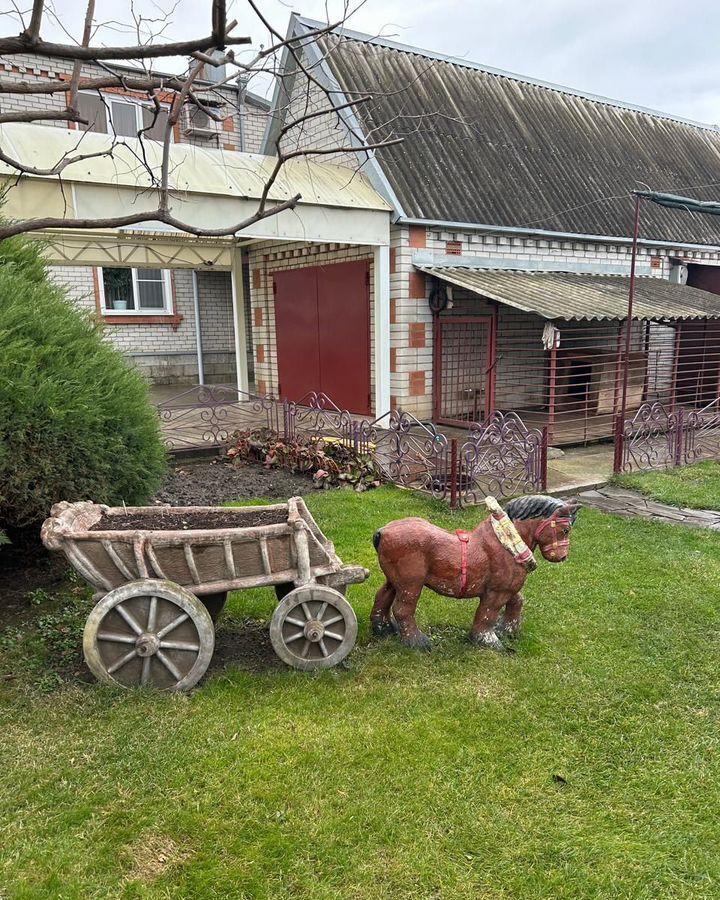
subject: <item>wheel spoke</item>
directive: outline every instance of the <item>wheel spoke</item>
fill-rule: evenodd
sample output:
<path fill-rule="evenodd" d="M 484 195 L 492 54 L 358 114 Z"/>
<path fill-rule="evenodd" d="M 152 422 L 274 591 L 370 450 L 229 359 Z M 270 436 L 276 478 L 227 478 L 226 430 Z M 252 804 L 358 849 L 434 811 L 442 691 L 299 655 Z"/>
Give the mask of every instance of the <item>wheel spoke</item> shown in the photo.
<path fill-rule="evenodd" d="M 97 633 L 97 639 L 114 643 L 135 644 L 136 640 L 134 636 L 121 634 L 113 632 L 108 632 L 102 631 Z"/>
<path fill-rule="evenodd" d="M 328 601 L 323 601 L 319 611 L 316 616 L 316 619 L 322 623 L 323 616 L 328 606 Z"/>
<path fill-rule="evenodd" d="M 302 631 L 294 635 L 285 639 L 285 643 L 288 644 L 298 640 L 305 637 L 304 632 Z"/>
<path fill-rule="evenodd" d="M 306 617 L 306 620 L 309 621 L 312 619 L 312 615 L 310 610 L 306 602 L 302 601 L 301 605 Z"/>
<path fill-rule="evenodd" d="M 285 619 L 286 622 L 301 628 L 305 628 L 305 622 L 288 616 Z"/>
<path fill-rule="evenodd" d="M 323 638 L 319 641 L 319 645 L 322 653 L 324 657 L 327 657 L 329 654 Z"/>
<path fill-rule="evenodd" d="M 330 638 L 334 640 L 341 641 L 343 640 L 343 636 L 335 632 L 325 630 L 324 635 L 325 638 Z"/>
<path fill-rule="evenodd" d="M 151 597 L 147 623 L 147 631 L 151 633 L 154 632 L 156 625 L 158 599 L 155 595 Z"/>
<path fill-rule="evenodd" d="M 194 643 L 181 641 L 161 641 L 160 647 L 164 649 L 171 649 L 188 651 L 199 652 L 200 646 Z"/>
<path fill-rule="evenodd" d="M 310 650 L 311 644 L 311 642 L 306 640 L 306 643 L 301 654 L 302 659 L 303 658 L 307 658 L 308 655 Z"/>
<path fill-rule="evenodd" d="M 323 622 L 323 624 L 326 628 L 344 620 L 344 616 L 338 615 L 334 617 Z"/>
<path fill-rule="evenodd" d="M 124 656 L 119 659 L 109 667 L 107 669 L 107 674 L 112 674 L 117 671 L 122 667 L 133 659 L 136 655 L 136 651 L 134 648 Z"/>
<path fill-rule="evenodd" d="M 142 634 L 142 629 L 131 614 L 120 604 L 116 604 L 115 609 L 118 613 L 125 621 L 134 632 L 138 635 Z"/>
<path fill-rule="evenodd" d="M 183 677 L 180 671 L 176 667 L 160 649 L 156 655 L 159 661 L 164 665 L 177 681 L 180 681 Z"/>
<path fill-rule="evenodd" d="M 150 674 L 151 664 L 151 657 L 147 655 L 143 660 L 141 676 L 141 686 L 146 686 L 148 682 Z"/>
<path fill-rule="evenodd" d="M 161 640 L 165 636 L 189 618 L 188 613 L 182 613 L 167 625 L 159 631 L 157 633 L 157 638 Z"/>

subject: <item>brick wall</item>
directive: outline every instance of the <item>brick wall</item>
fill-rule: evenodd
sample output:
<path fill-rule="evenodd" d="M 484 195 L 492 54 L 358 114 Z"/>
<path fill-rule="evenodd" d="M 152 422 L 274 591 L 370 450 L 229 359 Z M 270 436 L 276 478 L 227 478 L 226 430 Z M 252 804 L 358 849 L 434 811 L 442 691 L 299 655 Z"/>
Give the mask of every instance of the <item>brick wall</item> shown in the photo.
<path fill-rule="evenodd" d="M 212 89 L 214 94 L 221 98 L 225 104 L 221 111 L 226 117 L 217 135 L 212 135 L 208 137 L 186 133 L 183 128 L 176 130 L 175 139 L 198 146 L 231 150 L 241 150 L 237 89 L 229 85 Z M 72 61 L 58 59 L 49 61 L 32 54 L 20 54 L 0 59 L 0 73 L 3 78 L 19 80 L 46 80 L 60 77 L 69 79 L 72 72 Z M 62 111 L 66 105 L 66 96 L 63 92 L 50 95 L 14 94 L 0 94 L 0 112 L 5 113 L 32 110 L 47 110 Z M 245 119 L 246 152 L 258 152 L 267 117 L 267 111 L 249 102 L 244 105 Z M 99 66 L 90 63 L 82 66 L 82 77 L 95 77 L 107 75 L 107 71 Z M 76 128 L 75 124 L 58 121 L 39 121 L 38 124 L 47 124 L 63 128 Z M 107 97 L 117 96 L 121 91 L 114 90 L 101 92 Z M 202 87 L 200 91 L 208 91 L 210 87 Z"/>
<path fill-rule="evenodd" d="M 104 327 L 107 339 L 129 356 L 144 375 L 154 384 L 195 384 L 198 376 L 192 277 L 191 270 L 174 270 L 172 279 L 177 313 L 183 318 L 176 324 L 146 324 L 142 323 L 113 325 L 109 319 Z M 198 278 L 205 377 L 209 383 L 233 382 L 235 377 L 234 344 L 230 275 L 222 272 L 199 272 Z M 70 297 L 78 306 L 93 314 L 97 314 L 99 307 L 92 267 L 50 267 L 51 277 L 66 288 Z"/>

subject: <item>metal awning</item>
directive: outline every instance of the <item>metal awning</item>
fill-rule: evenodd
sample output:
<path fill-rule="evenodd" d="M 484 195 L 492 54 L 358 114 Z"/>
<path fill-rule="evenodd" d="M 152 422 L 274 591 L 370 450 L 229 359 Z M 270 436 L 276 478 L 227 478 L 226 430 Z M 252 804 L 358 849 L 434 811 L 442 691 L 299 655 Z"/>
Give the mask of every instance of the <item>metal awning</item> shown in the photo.
<path fill-rule="evenodd" d="M 84 246 L 81 231 L 53 231 L 42 236 L 50 241 L 51 258 L 59 262 L 102 265 L 109 263 L 108 252 L 118 264 L 139 265 L 146 243 L 153 248 L 145 264 L 165 259 L 168 265 L 200 267 L 204 261 L 217 268 L 230 266 L 230 250 L 240 241 L 274 240 L 383 246 L 389 244 L 390 207 L 360 173 L 340 166 L 321 164 L 300 158 L 287 161 L 269 194 L 269 203 L 282 202 L 300 193 L 301 199 L 295 208 L 252 224 L 235 238 L 201 239 L 152 222 L 125 229 L 96 232 Z M 63 169 L 61 181 L 58 177 L 25 175 L 17 183 L 17 172 L 0 161 L 0 183 L 11 184 L 1 213 L 9 219 L 114 217 L 157 208 L 158 200 L 145 165 L 158 177 L 162 163 L 162 143 L 125 138 L 109 154 L 75 162 Z M 197 147 L 179 142 L 169 148 L 173 213 L 178 219 L 208 229 L 228 228 L 254 214 L 265 184 L 277 161 L 272 157 Z M 25 123 L 6 123 L 0 127 L 0 145 L 7 155 L 37 169 L 49 169 L 64 157 L 108 151 L 113 143 L 109 135 Z M 131 249 L 134 262 L 123 261 Z"/>
<path fill-rule="evenodd" d="M 450 284 L 522 311 L 533 313 L 550 320 L 621 320 L 626 318 L 630 278 L 623 276 L 559 273 L 540 273 L 479 269 L 461 266 L 433 266 L 418 264 L 417 268 Z M 720 296 L 706 291 L 654 277 L 637 277 L 633 318 L 661 321 L 688 319 L 720 318 Z"/>

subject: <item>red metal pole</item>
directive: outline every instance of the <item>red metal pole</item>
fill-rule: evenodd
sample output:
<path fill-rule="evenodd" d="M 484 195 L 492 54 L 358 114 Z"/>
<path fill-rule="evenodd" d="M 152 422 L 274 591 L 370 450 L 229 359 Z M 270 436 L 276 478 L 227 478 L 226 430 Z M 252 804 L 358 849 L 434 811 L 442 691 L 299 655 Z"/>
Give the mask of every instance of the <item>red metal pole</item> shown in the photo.
<path fill-rule="evenodd" d="M 450 505 L 452 510 L 458 508 L 458 454 L 457 439 L 452 438 L 450 443 L 451 455 L 451 470 L 450 477 L 451 481 L 450 488 Z"/>
<path fill-rule="evenodd" d="M 625 353 L 621 402 L 621 419 L 624 423 L 626 412 L 628 387 L 631 345 L 633 308 L 635 291 L 635 277 L 640 217 L 640 197 L 635 196 L 634 226 L 631 261 L 630 280 L 626 326 L 625 345 Z"/>

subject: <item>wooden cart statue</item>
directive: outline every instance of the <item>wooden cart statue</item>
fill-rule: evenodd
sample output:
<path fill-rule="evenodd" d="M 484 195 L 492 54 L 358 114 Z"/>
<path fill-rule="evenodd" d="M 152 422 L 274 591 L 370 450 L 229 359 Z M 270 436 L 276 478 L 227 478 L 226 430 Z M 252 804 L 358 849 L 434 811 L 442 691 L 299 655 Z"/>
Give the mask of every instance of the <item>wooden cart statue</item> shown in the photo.
<path fill-rule="evenodd" d="M 194 507 L 160 507 L 112 508 L 88 502 L 56 504 L 42 527 L 43 542 L 50 550 L 62 550 L 78 573 L 96 589 L 95 602 L 84 629 L 83 652 L 89 668 L 99 680 L 128 688 L 139 685 L 180 692 L 195 686 L 206 670 L 214 652 L 214 623 L 224 605 L 229 591 L 273 585 L 279 601 L 271 620 L 270 635 L 275 652 L 286 664 L 307 671 L 337 666 L 353 648 L 357 633 L 357 617 L 344 595 L 347 584 L 363 582 L 370 574 L 364 567 L 344 565 L 300 497 L 283 504 L 240 508 Z"/>

